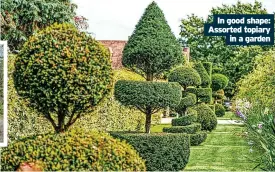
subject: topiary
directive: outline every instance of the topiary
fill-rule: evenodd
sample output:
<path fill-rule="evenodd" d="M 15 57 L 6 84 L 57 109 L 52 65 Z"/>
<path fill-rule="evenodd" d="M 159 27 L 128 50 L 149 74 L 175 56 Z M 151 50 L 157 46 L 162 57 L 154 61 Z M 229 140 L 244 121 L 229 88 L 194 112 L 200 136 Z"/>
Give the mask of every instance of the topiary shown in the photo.
<path fill-rule="evenodd" d="M 217 91 L 221 89 L 223 89 L 227 86 L 229 81 L 227 77 L 225 75 L 219 74 L 213 74 L 212 77 L 212 87 L 213 91 Z"/>
<path fill-rule="evenodd" d="M 194 109 L 197 111 L 198 115 L 198 120 L 197 120 L 202 126 L 202 130 L 212 131 L 212 130 L 216 128 L 217 124 L 217 119 L 215 114 L 213 110 L 207 105 L 203 103 L 195 106 Z"/>
<path fill-rule="evenodd" d="M 201 86 L 204 87 L 210 87 L 211 81 L 211 79 L 209 75 L 201 62 L 196 62 L 194 65 L 194 69 L 199 73 L 201 80 Z"/>
<path fill-rule="evenodd" d="M 201 130 L 201 124 L 199 123 L 192 123 L 194 124 L 183 126 L 179 126 L 165 127 L 163 128 L 163 132 L 172 133 L 180 133 L 193 134 Z"/>
<path fill-rule="evenodd" d="M 150 134 L 142 133 L 134 133 L 116 132 L 112 132 L 111 135 L 115 137 L 120 139 L 125 140 L 135 148 L 139 153 L 142 158 L 146 160 L 146 171 L 179 171 L 184 169 L 187 164 L 189 160 L 190 150 L 189 137 L 187 134 L 179 133 L 154 133 Z"/>
<path fill-rule="evenodd" d="M 184 126 L 189 125 L 196 121 L 197 121 L 197 115 L 194 115 L 193 114 L 189 115 L 183 116 L 179 118 L 172 119 L 172 126 Z"/>
<path fill-rule="evenodd" d="M 219 104 L 215 104 L 215 113 L 217 117 L 221 117 L 225 115 L 225 109 L 223 105 Z"/>
<path fill-rule="evenodd" d="M 77 30 L 73 25 L 64 23 L 65 24 L 55 24 L 37 33 L 30 37 L 21 50 L 15 63 L 15 69 L 14 76 L 16 89 L 21 96 L 29 100 L 31 105 L 45 116 L 49 120 L 56 131 L 59 132 L 66 130 L 85 112 L 92 110 L 110 91 L 112 87 L 112 71 L 109 51 L 102 45 L 94 39 L 86 34 Z M 54 122 L 57 118 L 57 123 Z"/>
<path fill-rule="evenodd" d="M 114 139 L 107 134 L 94 132 L 85 132 L 81 130 L 69 130 L 68 132 L 56 134 L 48 134 L 35 136 L 22 139 L 11 144 L 6 148 L 1 151 L 1 170 L 8 171 L 15 171 L 21 163 L 28 162 L 37 162 L 35 161 L 43 162 L 44 171 L 118 171 L 145 171 L 145 164 L 144 162 L 133 148 L 124 142 Z"/>
<path fill-rule="evenodd" d="M 212 89 L 210 88 L 198 88 L 196 89 L 196 93 L 198 101 L 198 102 L 211 103 L 212 99 Z"/>
<path fill-rule="evenodd" d="M 212 77 L 213 65 L 213 63 L 211 62 L 203 62 L 203 64 L 202 62 L 203 66 L 207 72 L 211 80 Z"/>
<path fill-rule="evenodd" d="M 201 79 L 199 73 L 197 71 L 190 67 L 186 67 L 182 66 L 175 69 L 169 74 L 168 79 L 169 82 L 177 82 L 185 89 L 189 86 L 197 86 L 201 84 Z"/>
<path fill-rule="evenodd" d="M 206 132 L 202 132 L 202 131 L 194 134 L 190 134 L 190 145 L 193 146 L 197 146 L 199 145 L 206 140 L 207 136 L 207 133 Z"/>
<path fill-rule="evenodd" d="M 187 108 L 196 104 L 197 103 L 197 99 L 195 94 L 191 93 L 183 93 L 183 98 L 181 100 L 179 105 L 175 108 L 176 112 L 182 115 L 184 115 L 186 111 Z"/>

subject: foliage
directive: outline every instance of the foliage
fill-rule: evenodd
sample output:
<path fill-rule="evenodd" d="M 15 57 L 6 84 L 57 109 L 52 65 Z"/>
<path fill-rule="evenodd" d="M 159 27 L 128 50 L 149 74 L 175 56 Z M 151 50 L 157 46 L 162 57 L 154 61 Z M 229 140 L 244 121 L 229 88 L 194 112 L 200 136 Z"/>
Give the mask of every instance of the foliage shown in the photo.
<path fill-rule="evenodd" d="M 204 142 L 205 141 L 207 137 L 207 133 L 205 132 L 198 132 L 194 134 L 190 134 L 190 145 L 193 146 L 197 146 Z"/>
<path fill-rule="evenodd" d="M 203 130 L 211 131 L 216 128 L 217 124 L 217 119 L 215 114 L 211 108 L 207 105 L 203 103 L 194 107 L 198 114 L 198 120 L 197 122 L 201 123 L 202 127 L 202 131 Z"/>
<path fill-rule="evenodd" d="M 176 112 L 180 114 L 180 115 L 184 115 L 186 111 L 187 108 L 196 104 L 197 102 L 197 98 L 195 94 L 191 93 L 183 93 L 183 98 L 181 100 L 179 105 L 175 108 Z"/>
<path fill-rule="evenodd" d="M 256 64 L 254 70 L 238 82 L 239 89 L 237 94 L 236 99 L 241 99 L 245 98 L 247 101 L 251 102 L 255 102 L 257 101 L 262 103 L 266 105 L 267 106 L 271 106 L 273 105 L 275 100 L 273 95 L 275 94 L 274 84 L 275 68 L 275 50 L 274 50 L 263 53 L 263 54 L 256 57 Z"/>
<path fill-rule="evenodd" d="M 255 160 L 259 161 L 259 166 L 260 166 L 262 170 L 269 171 L 274 171 L 275 169 L 275 123 L 274 106 L 271 107 L 267 109 L 266 107 L 262 105 L 255 102 L 253 106 L 248 111 L 247 119 L 245 122 L 245 126 L 247 127 L 249 142 L 252 150 L 253 149 L 260 150 L 261 154 L 260 158 Z"/>
<path fill-rule="evenodd" d="M 211 62 L 204 62 L 202 63 L 210 78 L 212 79 L 213 65 L 213 63 Z"/>
<path fill-rule="evenodd" d="M 132 81 L 120 80 L 116 82 L 115 87 L 115 98 L 120 101 L 123 105 L 131 105 L 141 109 L 143 112 L 147 109 L 142 109 L 144 107 L 149 106 L 155 109 L 156 110 L 160 108 L 164 108 L 168 106 L 171 107 L 176 107 L 180 102 L 182 94 L 181 91 L 180 85 L 177 83 L 158 82 L 138 81 Z"/>
<path fill-rule="evenodd" d="M 212 89 L 213 91 L 217 91 L 225 88 L 228 84 L 228 79 L 225 75 L 221 74 L 218 74 L 216 73 L 212 75 Z"/>
<path fill-rule="evenodd" d="M 73 18 L 75 14 L 76 5 L 71 3 L 70 0 L 63 1 L 59 0 L 31 0 L 33 1 L 25 0 L 6 0 L 1 3 L 1 13 L 0 17 L 1 29 L 1 40 L 8 40 L 9 48 L 12 50 L 19 50 L 28 37 L 37 31 L 53 24 L 54 23 L 72 22 Z"/>
<path fill-rule="evenodd" d="M 194 115 L 193 114 L 189 115 L 183 116 L 179 118 L 172 119 L 172 126 L 184 126 L 192 124 L 192 123 L 197 121 L 197 115 Z"/>
<path fill-rule="evenodd" d="M 212 89 L 210 88 L 197 88 L 196 91 L 196 93 L 198 101 L 199 102 L 211 103 L 212 99 Z"/>
<path fill-rule="evenodd" d="M 188 163 L 190 151 L 189 140 L 189 136 L 185 134 L 177 133 L 178 134 L 166 133 L 154 133 L 150 134 L 134 133 L 111 133 L 112 136 L 125 140 L 135 148 L 139 153 L 142 158 L 146 160 L 146 169 L 149 171 L 176 171 L 183 170 L 187 163 Z"/>
<path fill-rule="evenodd" d="M 206 61 L 213 62 L 213 65 L 221 68 L 222 72 L 221 73 L 229 77 L 229 84 L 226 90 L 226 96 L 231 97 L 235 94 L 236 88 L 235 83 L 242 77 L 247 74 L 253 69 L 255 56 L 266 50 L 271 47 L 251 46 L 247 47 L 237 46 L 226 46 L 224 37 L 212 37 L 204 36 L 204 23 L 208 23 L 212 22 L 213 14 L 267 14 L 267 10 L 263 6 L 261 2 L 257 1 L 253 3 L 243 3 L 239 0 L 236 4 L 228 5 L 223 4 L 222 6 L 212 8 L 207 19 L 205 20 L 202 18 L 193 14 L 182 20 L 180 36 L 181 36 L 181 41 L 183 45 L 188 47 L 192 50 L 190 54 L 194 60 L 201 61 Z"/>
<path fill-rule="evenodd" d="M 195 62 L 194 69 L 199 73 L 201 80 L 201 86 L 204 87 L 210 87 L 211 81 L 210 75 L 209 75 L 204 67 L 201 62 L 197 62 L 196 64 Z"/>
<path fill-rule="evenodd" d="M 168 77 L 168 81 L 171 82 L 177 82 L 185 89 L 189 86 L 197 86 L 201 85 L 201 79 L 199 73 L 197 71 L 190 67 L 186 67 L 182 66 L 183 67 L 179 67 L 173 70 Z"/>
<path fill-rule="evenodd" d="M 15 63 L 15 70 L 14 74 L 15 82 L 15 86 L 19 94 L 23 97 L 28 99 L 33 107 L 43 114 L 51 123 L 57 132 L 63 131 L 67 129 L 84 113 L 91 110 L 95 106 L 110 92 L 112 85 L 112 72 L 109 52 L 105 47 L 95 40 L 84 33 L 79 31 L 72 24 L 55 24 L 30 37 L 21 50 Z M 58 123 L 54 122 L 57 117 Z"/>
<path fill-rule="evenodd" d="M 165 127 L 163 128 L 163 132 L 172 133 L 180 133 L 193 134 L 200 131 L 201 129 L 201 124 L 199 123 L 193 123 L 193 124 L 185 126 L 179 126 Z"/>
<path fill-rule="evenodd" d="M 58 134 L 48 134 L 35 136 L 19 140 L 9 145 L 8 147 L 1 151 L 1 169 L 5 171 L 15 171 L 19 164 L 26 162 L 39 161 L 43 162 L 44 170 L 47 171 L 77 171 L 79 170 L 84 171 L 88 170 L 97 171 L 145 171 L 145 164 L 144 162 L 133 148 L 124 142 L 121 142 L 104 133 L 90 132 L 86 132 L 79 130 L 72 130 L 67 132 Z"/>
<path fill-rule="evenodd" d="M 225 115 L 225 109 L 223 105 L 221 104 L 215 104 L 215 113 L 217 117 L 221 117 Z"/>
<path fill-rule="evenodd" d="M 217 91 L 212 93 L 213 98 L 218 99 L 224 99 L 225 98 L 224 93 L 225 95 L 224 90 L 219 90 Z"/>
<path fill-rule="evenodd" d="M 123 51 L 123 57 L 122 62 L 125 67 L 133 69 L 137 68 L 145 73 L 148 81 L 152 81 L 154 76 L 158 75 L 170 69 L 174 66 L 183 62 L 183 58 L 182 51 L 180 45 L 176 39 L 165 19 L 164 15 L 162 11 L 155 2 L 152 2 L 146 9 L 143 15 L 136 26 L 134 32 L 130 37 Z"/>

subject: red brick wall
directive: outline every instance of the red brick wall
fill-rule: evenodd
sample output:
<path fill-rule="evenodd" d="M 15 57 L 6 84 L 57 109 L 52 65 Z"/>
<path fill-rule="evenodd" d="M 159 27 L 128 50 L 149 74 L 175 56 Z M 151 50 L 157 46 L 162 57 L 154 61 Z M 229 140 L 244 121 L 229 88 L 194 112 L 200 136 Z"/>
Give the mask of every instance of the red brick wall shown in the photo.
<path fill-rule="evenodd" d="M 121 68 L 122 66 L 123 68 L 122 63 L 122 52 L 127 41 L 119 40 L 99 40 L 99 42 L 100 42 L 104 45 L 111 50 L 112 58 L 111 56 L 112 64 L 112 68 L 117 69 Z"/>

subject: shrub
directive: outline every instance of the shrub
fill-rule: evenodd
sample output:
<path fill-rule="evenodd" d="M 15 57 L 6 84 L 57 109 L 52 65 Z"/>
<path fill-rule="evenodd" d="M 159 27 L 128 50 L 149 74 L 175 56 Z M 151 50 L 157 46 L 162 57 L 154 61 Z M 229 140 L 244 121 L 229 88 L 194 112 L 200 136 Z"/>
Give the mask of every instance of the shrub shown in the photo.
<path fill-rule="evenodd" d="M 183 116 L 179 118 L 172 119 L 172 126 L 184 126 L 189 125 L 197 120 L 197 115 L 185 115 L 187 116 Z"/>
<path fill-rule="evenodd" d="M 195 146 L 199 145 L 205 141 L 207 137 L 207 133 L 205 132 L 197 132 L 199 133 L 191 134 L 190 135 L 190 144 L 191 146 Z"/>
<path fill-rule="evenodd" d="M 201 86 L 204 87 L 210 87 L 211 81 L 211 79 L 209 75 L 205 69 L 201 62 L 197 62 L 196 64 L 195 62 L 194 69 L 199 73 L 201 80 Z"/>
<path fill-rule="evenodd" d="M 225 115 L 225 109 L 223 105 L 219 104 L 215 104 L 215 113 L 217 117 L 221 117 Z"/>
<path fill-rule="evenodd" d="M 216 128 L 217 124 L 217 119 L 215 114 L 211 108 L 207 105 L 203 103 L 194 107 L 198 114 L 198 120 L 197 120 L 202 126 L 202 130 L 212 131 L 212 130 Z"/>
<path fill-rule="evenodd" d="M 163 132 L 172 133 L 182 133 L 193 134 L 201 130 L 201 124 L 197 123 L 193 123 L 193 124 L 185 126 L 179 126 L 165 127 L 163 128 Z"/>
<path fill-rule="evenodd" d="M 212 101 L 212 89 L 210 88 L 197 88 L 196 91 L 197 99 L 198 97 L 198 102 L 202 102 L 209 103 Z"/>
<path fill-rule="evenodd" d="M 197 111 L 192 108 L 193 107 L 188 107 L 186 113 L 188 115 L 192 115 L 197 116 Z"/>
<path fill-rule="evenodd" d="M 182 50 L 180 44 L 172 32 L 168 24 L 162 11 L 155 2 L 152 2 L 145 10 L 143 15 L 137 24 L 133 33 L 129 38 L 127 43 L 124 48 L 122 62 L 124 66 L 133 70 L 138 69 L 145 73 L 147 81 L 153 81 L 153 77 L 168 71 L 175 66 L 181 64 L 184 58 L 183 57 Z"/>
<path fill-rule="evenodd" d="M 17 141 L 11 144 L 1 152 L 1 170 L 8 171 L 15 171 L 21 163 L 26 162 L 38 161 L 43 162 L 44 170 L 47 171 L 121 171 L 145 171 L 145 164 L 144 162 L 133 148 L 124 142 L 121 142 L 113 138 L 106 134 L 93 132 L 92 133 L 84 132 L 80 130 L 71 130 L 65 133 L 41 135 L 25 138 Z"/>
<path fill-rule="evenodd" d="M 183 98 L 181 100 L 179 105 L 175 108 L 176 112 L 177 112 L 182 115 L 184 115 L 186 111 L 187 107 L 189 107 L 195 105 L 197 101 L 196 95 L 192 93 L 183 93 Z"/>
<path fill-rule="evenodd" d="M 83 113 L 92 110 L 110 91 L 112 87 L 112 72 L 109 51 L 102 45 L 94 39 L 86 34 L 77 30 L 72 24 L 55 24 L 30 37 L 21 50 L 15 63 L 15 70 L 14 74 L 15 82 L 15 86 L 19 94 L 24 98 L 28 99 L 31 105 L 45 116 L 51 123 L 56 132 L 66 131 Z M 55 115 L 59 122 L 55 123 Z M 65 118 L 70 118 L 66 123 Z"/>
<path fill-rule="evenodd" d="M 190 87 L 186 89 L 186 92 L 195 94 L 196 96 L 197 94 L 197 88 Z"/>
<path fill-rule="evenodd" d="M 147 171 L 176 171 L 183 170 L 188 162 L 190 153 L 189 139 L 188 135 L 180 133 L 175 134 L 169 133 L 154 133 L 150 134 L 134 133 L 120 133 L 111 133 L 112 136 L 125 140 L 135 148 L 139 153 L 142 158 L 146 160 L 146 167 Z"/>
<path fill-rule="evenodd" d="M 202 62 L 203 66 L 207 72 L 210 78 L 212 78 L 212 74 L 213 66 L 212 62 L 203 62 L 203 64 Z"/>
<path fill-rule="evenodd" d="M 219 90 L 215 92 L 213 92 L 212 96 L 216 99 L 224 99 L 225 95 L 224 97 L 224 90 Z"/>
<path fill-rule="evenodd" d="M 219 74 L 213 74 L 212 77 L 212 87 L 213 91 L 217 91 L 221 89 L 223 89 L 227 86 L 229 81 L 227 77 L 225 75 Z"/>
<path fill-rule="evenodd" d="M 145 127 L 146 133 L 150 133 L 151 118 L 152 114 L 153 114 L 162 108 L 166 108 L 168 106 L 172 108 L 177 107 L 180 102 L 182 96 L 181 87 L 178 83 L 155 82 L 143 81 L 129 81 L 121 80 L 115 83 L 115 96 L 116 100 L 120 101 L 123 105 L 130 106 L 134 106 L 143 112 L 146 116 L 146 120 Z"/>
<path fill-rule="evenodd" d="M 177 82 L 185 89 L 189 86 L 197 86 L 201 84 L 201 80 L 200 76 L 197 71 L 190 67 L 186 67 L 182 66 L 173 70 L 168 77 L 168 81 L 171 82 Z"/>

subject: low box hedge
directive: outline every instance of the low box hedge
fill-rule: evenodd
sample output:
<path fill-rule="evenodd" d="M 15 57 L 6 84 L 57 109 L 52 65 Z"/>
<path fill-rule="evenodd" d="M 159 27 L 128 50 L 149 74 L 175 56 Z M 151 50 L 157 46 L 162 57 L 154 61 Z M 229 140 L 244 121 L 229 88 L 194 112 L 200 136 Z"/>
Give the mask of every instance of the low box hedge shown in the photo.
<path fill-rule="evenodd" d="M 193 123 L 193 124 L 185 126 L 179 126 L 165 127 L 163 128 L 163 132 L 172 133 L 182 133 L 193 134 L 201 130 L 201 124 L 197 123 Z"/>
<path fill-rule="evenodd" d="M 197 120 L 197 115 L 185 115 L 187 116 L 183 116 L 179 118 L 172 119 L 172 126 L 186 126 L 191 124 Z"/>
<path fill-rule="evenodd" d="M 146 160 L 146 167 L 147 171 L 179 171 L 184 169 L 189 160 L 190 150 L 189 141 L 189 137 L 187 134 L 177 133 L 154 133 L 150 134 L 140 133 L 118 132 L 111 132 L 110 134 L 114 137 L 124 140 L 133 146 L 139 153 L 142 158 Z"/>
<path fill-rule="evenodd" d="M 199 145 L 205 141 L 207 137 L 207 133 L 205 132 L 197 132 L 199 133 L 191 134 L 190 135 L 190 144 L 191 146 L 195 146 Z"/>

